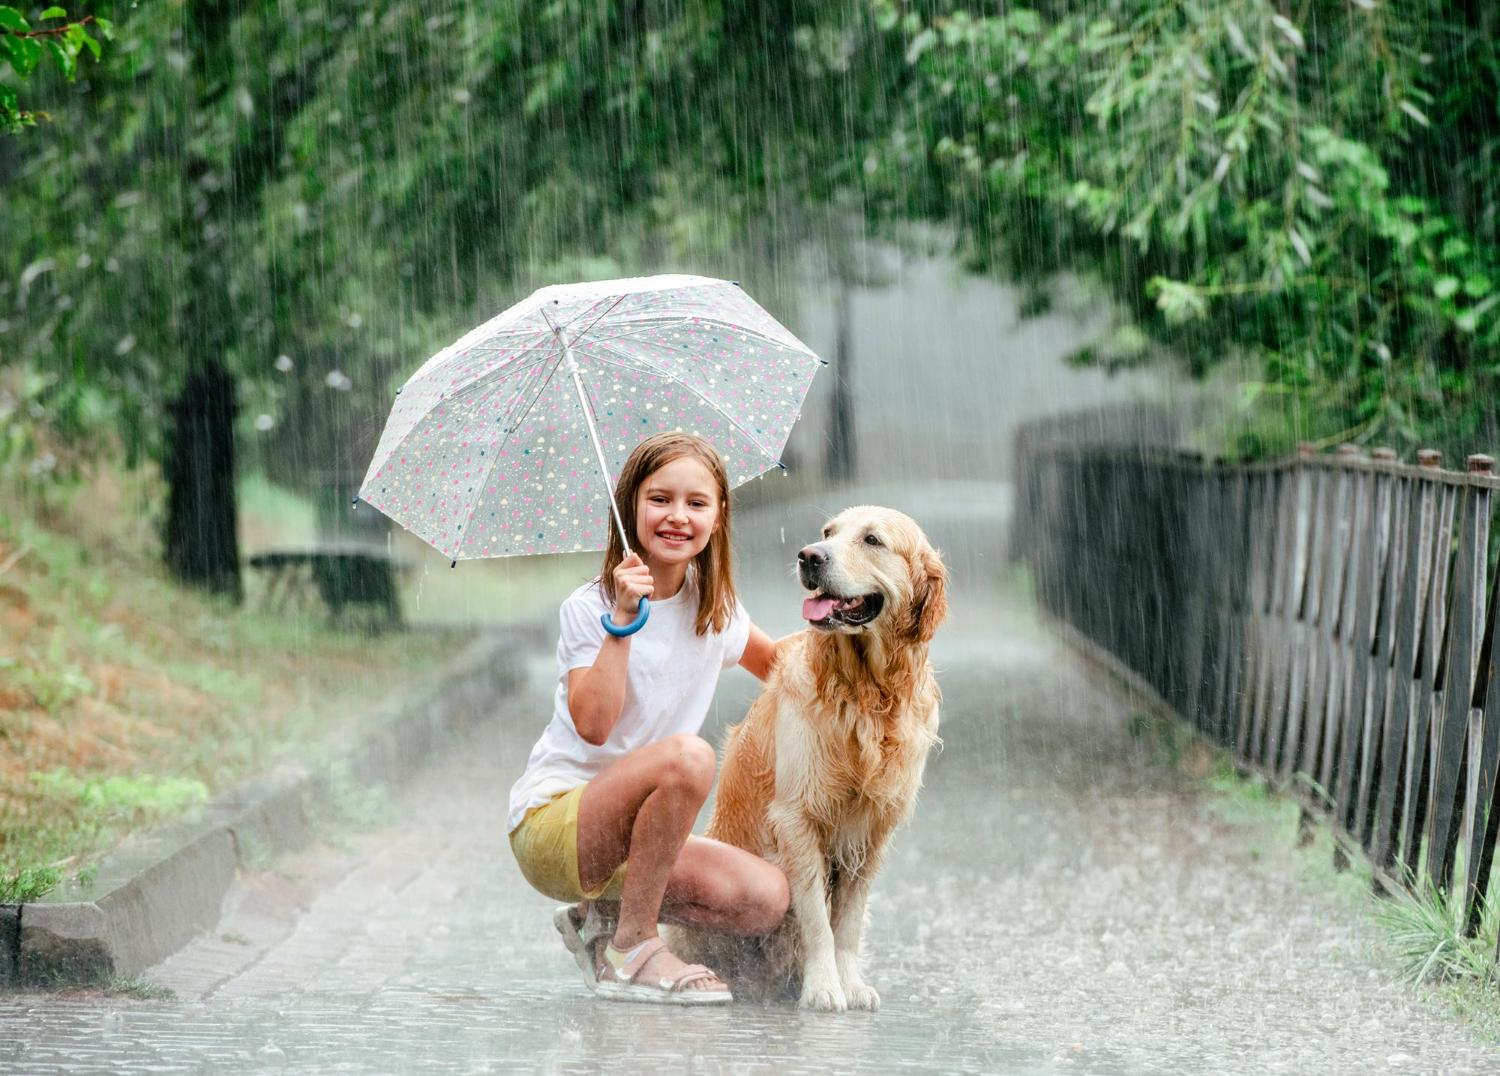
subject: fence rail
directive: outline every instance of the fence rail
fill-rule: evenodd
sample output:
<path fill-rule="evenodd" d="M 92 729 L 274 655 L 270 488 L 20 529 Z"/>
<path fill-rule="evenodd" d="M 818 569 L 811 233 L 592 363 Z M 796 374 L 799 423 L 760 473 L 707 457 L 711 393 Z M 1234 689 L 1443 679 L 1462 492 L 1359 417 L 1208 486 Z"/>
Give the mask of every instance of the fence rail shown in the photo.
<path fill-rule="evenodd" d="M 1416 466 L 1404 465 L 1387 449 L 1366 458 L 1352 448 L 1258 465 L 1222 466 L 1188 454 L 1120 447 L 1079 447 L 1030 430 L 1017 438 L 1017 507 L 1012 552 L 1031 564 L 1043 608 L 1122 664 L 1175 710 L 1245 764 L 1279 780 L 1398 885 L 1456 891 L 1462 922 L 1475 931 L 1495 860 L 1500 752 L 1500 683 L 1495 677 L 1500 579 L 1490 552 L 1497 480 L 1490 456 L 1470 456 L 1464 472 L 1443 470 L 1437 452 L 1423 451 Z"/>

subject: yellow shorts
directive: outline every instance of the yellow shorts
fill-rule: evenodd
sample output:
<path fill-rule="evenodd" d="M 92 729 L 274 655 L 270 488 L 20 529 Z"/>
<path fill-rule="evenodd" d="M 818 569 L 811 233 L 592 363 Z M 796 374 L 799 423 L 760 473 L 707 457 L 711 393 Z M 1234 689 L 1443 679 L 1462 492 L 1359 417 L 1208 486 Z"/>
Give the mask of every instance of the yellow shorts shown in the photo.
<path fill-rule="evenodd" d="M 584 892 L 579 879 L 577 829 L 579 803 L 584 786 L 580 785 L 556 796 L 546 804 L 528 809 L 521 823 L 510 835 L 510 844 L 523 875 L 534 888 L 545 895 L 561 902 L 575 903 L 584 898 L 619 900 L 623 889 L 626 866 L 623 862 L 603 886 L 593 892 Z"/>
<path fill-rule="evenodd" d="M 575 903 L 583 899 L 620 900 L 628 863 L 622 863 L 602 887 L 585 893 L 579 879 L 577 830 L 579 805 L 584 786 L 580 785 L 554 797 L 546 804 L 528 809 L 521 823 L 510 835 L 511 848 L 524 877 L 538 891 L 558 901 Z M 687 840 L 696 839 L 690 833 Z"/>

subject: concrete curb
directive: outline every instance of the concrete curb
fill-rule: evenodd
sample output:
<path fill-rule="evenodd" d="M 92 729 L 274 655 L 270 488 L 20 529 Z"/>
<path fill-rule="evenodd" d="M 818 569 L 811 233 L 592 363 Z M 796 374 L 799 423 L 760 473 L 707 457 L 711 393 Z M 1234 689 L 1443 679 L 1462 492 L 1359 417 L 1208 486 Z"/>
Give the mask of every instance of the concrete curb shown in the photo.
<path fill-rule="evenodd" d="M 241 784 L 184 820 L 126 841 L 102 861 L 94 881 L 86 890 L 70 882 L 43 900 L 21 905 L 0 905 L 0 988 L 92 983 L 106 977 L 136 975 L 171 955 L 196 935 L 215 926 L 237 871 L 269 856 L 301 848 L 313 840 L 316 811 L 332 797 L 327 765 L 317 768 L 284 766 L 265 777 Z M 445 743 L 498 713 L 497 699 L 520 684 L 524 652 L 545 643 L 546 633 L 542 624 L 523 624 L 484 634 L 425 688 L 393 704 L 356 738 L 332 745 L 328 761 L 344 765 L 357 785 L 400 781 L 410 776 Z"/>

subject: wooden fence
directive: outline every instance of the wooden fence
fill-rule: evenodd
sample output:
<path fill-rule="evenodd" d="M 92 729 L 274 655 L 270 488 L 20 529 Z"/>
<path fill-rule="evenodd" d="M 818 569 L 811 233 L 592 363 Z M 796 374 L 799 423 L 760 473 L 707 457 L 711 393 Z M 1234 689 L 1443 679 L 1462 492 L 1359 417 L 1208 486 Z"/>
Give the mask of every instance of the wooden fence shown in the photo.
<path fill-rule="evenodd" d="M 1500 684 L 1495 677 L 1500 579 L 1489 551 L 1496 479 L 1490 456 L 1470 456 L 1465 473 L 1443 470 L 1437 452 L 1421 452 L 1416 466 L 1402 464 L 1389 449 L 1365 457 L 1352 448 L 1260 465 L 1223 466 L 1181 453 L 1071 445 L 1032 430 L 1017 439 L 1017 506 L 1012 553 L 1030 562 L 1043 609 L 1106 653 L 1243 764 L 1277 780 L 1317 817 L 1360 848 L 1388 882 L 1457 893 L 1461 921 L 1476 930 L 1495 859 L 1500 718 Z"/>

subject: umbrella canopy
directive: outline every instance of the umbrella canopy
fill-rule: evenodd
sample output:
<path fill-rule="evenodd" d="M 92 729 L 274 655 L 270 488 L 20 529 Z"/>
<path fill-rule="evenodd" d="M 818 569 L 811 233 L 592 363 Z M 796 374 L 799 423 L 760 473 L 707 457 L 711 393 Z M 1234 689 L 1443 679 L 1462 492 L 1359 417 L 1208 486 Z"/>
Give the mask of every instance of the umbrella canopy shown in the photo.
<path fill-rule="evenodd" d="M 648 435 L 667 430 L 696 432 L 716 447 L 725 462 L 732 487 L 781 465 L 779 457 L 821 360 L 733 282 L 695 276 L 665 275 L 544 287 L 434 355 L 401 387 L 360 491 L 360 497 L 453 559 L 594 550 L 606 547 L 614 484 L 630 451 Z"/>

